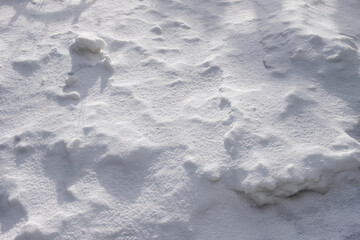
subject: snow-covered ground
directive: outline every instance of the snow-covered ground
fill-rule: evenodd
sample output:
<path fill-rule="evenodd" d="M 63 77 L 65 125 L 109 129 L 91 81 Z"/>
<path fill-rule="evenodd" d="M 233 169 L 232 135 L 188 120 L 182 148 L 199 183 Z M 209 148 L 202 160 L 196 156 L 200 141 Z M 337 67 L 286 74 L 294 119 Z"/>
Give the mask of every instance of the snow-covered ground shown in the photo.
<path fill-rule="evenodd" d="M 223 240 L 322 239 L 360 240 L 360 235 L 360 26 L 360 0 L 137 0 L 121 1 L 97 0 L 0 0 L 0 239 L 32 240 L 93 239 Z"/>

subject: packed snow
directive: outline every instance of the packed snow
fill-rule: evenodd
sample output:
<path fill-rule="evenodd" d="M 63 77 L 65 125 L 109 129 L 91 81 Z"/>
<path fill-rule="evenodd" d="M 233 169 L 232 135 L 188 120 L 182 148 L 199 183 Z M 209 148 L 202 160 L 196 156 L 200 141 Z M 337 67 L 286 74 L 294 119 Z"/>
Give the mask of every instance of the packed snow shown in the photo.
<path fill-rule="evenodd" d="M 51 1 L 1 0 L 0 5 L 0 71 L 0 240 L 116 239 L 201 240 L 331 239 L 360 240 L 360 20 L 360 2 L 356 0 L 142 0 L 121 1 L 75 0 Z"/>

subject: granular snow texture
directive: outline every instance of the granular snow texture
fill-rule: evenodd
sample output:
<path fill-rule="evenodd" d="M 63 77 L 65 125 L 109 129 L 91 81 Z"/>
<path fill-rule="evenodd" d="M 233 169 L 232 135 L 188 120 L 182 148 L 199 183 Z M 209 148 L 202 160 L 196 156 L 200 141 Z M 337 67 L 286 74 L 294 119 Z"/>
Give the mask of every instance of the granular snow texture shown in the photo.
<path fill-rule="evenodd" d="M 128 1 L 92 0 L 1 0 L 0 5 L 0 152 L 0 239 L 9 240 L 115 239 L 202 240 L 331 239 L 360 240 L 360 49 L 360 2 L 356 0 L 135 0 Z"/>

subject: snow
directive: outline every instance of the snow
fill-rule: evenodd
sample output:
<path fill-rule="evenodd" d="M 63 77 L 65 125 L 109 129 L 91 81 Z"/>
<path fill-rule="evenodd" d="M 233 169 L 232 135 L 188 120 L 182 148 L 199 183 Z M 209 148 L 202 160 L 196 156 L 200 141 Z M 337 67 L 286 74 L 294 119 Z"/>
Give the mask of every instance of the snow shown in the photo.
<path fill-rule="evenodd" d="M 319 1 L 312 0 L 286 1 L 161 0 L 103 1 L 87 0 L 39 1 L 5 0 L 0 3 L 1 38 L 0 43 L 0 175 L 0 239 L 32 240 L 67 239 L 157 239 L 161 240 L 242 239 L 258 240 L 269 239 L 335 239 L 354 240 L 360 238 L 360 114 L 360 73 L 359 50 L 360 40 L 359 2 L 355 0 L 339 0 Z"/>
<path fill-rule="evenodd" d="M 92 36 L 88 34 L 82 34 L 75 38 L 75 44 L 78 50 L 81 51 L 88 51 L 92 53 L 100 53 L 106 46 L 106 44 L 104 40 L 96 36 Z"/>

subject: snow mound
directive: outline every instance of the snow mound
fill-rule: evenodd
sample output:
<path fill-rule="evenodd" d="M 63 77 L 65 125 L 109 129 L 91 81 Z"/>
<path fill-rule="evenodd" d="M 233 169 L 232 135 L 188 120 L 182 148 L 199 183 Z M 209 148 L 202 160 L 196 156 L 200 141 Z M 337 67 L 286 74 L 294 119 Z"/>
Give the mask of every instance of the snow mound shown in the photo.
<path fill-rule="evenodd" d="M 100 63 L 108 69 L 108 70 L 113 71 L 113 67 L 111 63 L 111 59 L 109 55 L 103 51 L 107 46 L 106 42 L 102 39 L 96 36 L 89 33 L 84 33 L 76 37 L 73 43 L 70 47 L 70 54 L 72 58 L 73 70 L 72 72 L 81 68 L 85 66 L 89 66 L 93 67 Z"/>
<path fill-rule="evenodd" d="M 75 43 L 76 47 L 81 51 L 88 51 L 96 54 L 101 52 L 107 46 L 106 42 L 102 39 L 94 35 L 84 33 L 75 38 Z"/>
<path fill-rule="evenodd" d="M 277 203 L 283 199 L 304 190 L 308 190 L 322 192 L 326 192 L 331 185 L 337 173 L 345 171 L 350 171 L 360 167 L 360 145 L 351 138 L 345 135 L 337 137 L 337 141 L 341 144 L 341 150 L 334 145 L 333 149 L 328 149 L 318 146 L 311 147 L 306 145 L 295 146 L 278 136 L 270 134 L 254 134 L 240 127 L 238 127 L 229 132 L 225 140 L 225 146 L 232 155 L 236 158 L 240 158 L 243 162 L 229 172 L 223 173 L 223 177 L 232 179 L 230 185 L 236 191 L 242 192 L 253 200 L 256 205 L 260 205 Z"/>

